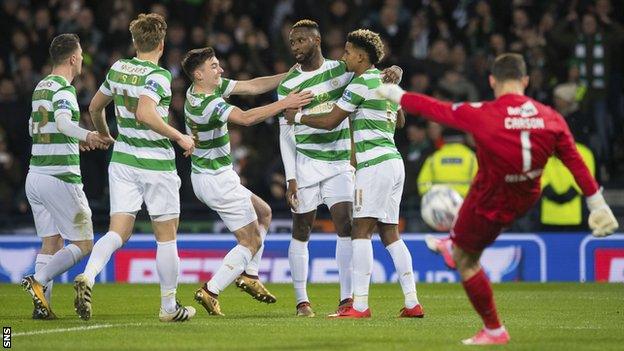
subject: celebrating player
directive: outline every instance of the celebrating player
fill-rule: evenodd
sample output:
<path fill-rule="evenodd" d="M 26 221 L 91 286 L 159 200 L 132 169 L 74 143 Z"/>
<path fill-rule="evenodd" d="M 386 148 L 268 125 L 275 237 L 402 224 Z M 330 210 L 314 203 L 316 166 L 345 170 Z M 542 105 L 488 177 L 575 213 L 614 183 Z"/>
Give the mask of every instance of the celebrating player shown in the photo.
<path fill-rule="evenodd" d="M 384 54 L 382 42 L 378 34 L 367 30 L 359 29 L 348 34 L 343 59 L 349 72 L 353 72 L 355 76 L 331 111 L 324 114 L 308 115 L 287 113 L 288 121 L 319 129 L 330 130 L 341 124 L 351 115 L 356 161 L 354 215 L 352 232 L 353 266 L 352 276 L 354 297 L 353 306 L 339 310 L 336 317 L 341 318 L 366 318 L 371 316 L 368 306 L 368 295 L 371 275 L 373 268 L 373 255 L 371 237 L 374 230 L 378 228 L 382 240 L 393 260 L 405 298 L 405 306 L 401 311 L 401 317 L 423 317 L 424 313 L 417 297 L 411 255 L 405 244 L 400 238 L 398 228 L 399 211 L 404 181 L 404 168 L 401 157 L 394 143 L 395 125 L 403 126 L 404 119 L 402 111 L 397 111 L 397 104 L 377 97 L 374 90 L 381 85 L 381 72 L 374 66 L 382 59 Z"/>
<path fill-rule="evenodd" d="M 194 150 L 193 138 L 178 131 L 167 123 L 169 105 L 171 101 L 171 73 L 157 65 L 163 51 L 167 26 L 162 16 L 155 14 L 141 14 L 129 24 L 137 56 L 131 59 L 122 59 L 113 64 L 99 90 L 92 100 L 89 109 L 96 128 L 104 136 L 110 137 L 103 110 L 113 100 L 120 134 L 115 143 L 109 170 L 110 204 L 110 229 L 95 245 L 84 272 L 75 278 L 76 299 L 75 308 L 81 319 L 88 320 L 92 315 L 91 290 L 96 276 L 105 266 L 114 251 L 120 248 L 131 236 L 136 215 L 144 201 L 150 216 L 157 242 L 156 262 L 161 291 L 161 306 L 158 318 L 163 322 L 186 321 L 195 315 L 195 308 L 181 306 L 176 300 L 179 266 L 176 238 L 180 212 L 179 189 L 181 182 L 176 172 L 174 150 L 170 140 L 174 140 L 185 150 L 184 155 L 189 156 Z"/>
<path fill-rule="evenodd" d="M 253 125 L 273 116 L 287 108 L 298 108 L 309 103 L 313 96 L 310 92 L 291 93 L 286 98 L 268 105 L 244 111 L 235 106 L 229 104 L 223 99 L 231 94 L 243 94 L 253 85 L 252 81 L 238 82 L 220 77 L 223 71 L 212 48 L 208 47 L 189 51 L 181 63 L 184 71 L 193 82 L 186 95 L 185 112 L 187 133 L 192 134 L 196 147 L 192 155 L 192 173 L 191 178 L 195 194 L 203 202 L 218 213 L 229 229 L 235 234 L 238 244 L 225 257 L 221 266 L 210 280 L 195 292 L 195 299 L 212 315 L 223 315 L 217 298 L 220 293 L 237 278 L 237 285 L 262 302 L 272 303 L 277 300 L 260 282 L 257 275 L 262 252 L 261 248 L 271 220 L 271 209 L 261 198 L 251 192 L 241 184 L 239 177 L 232 167 L 227 122 L 246 126 Z M 282 76 L 266 80 L 259 91 L 263 92 L 275 88 Z"/>
<path fill-rule="evenodd" d="M 309 261 L 308 242 L 318 206 L 324 203 L 329 208 L 338 236 L 336 247 L 336 259 L 338 267 L 340 286 L 340 299 L 338 310 L 351 306 L 353 290 L 351 281 L 352 263 L 351 234 L 353 193 L 354 189 L 353 169 L 350 164 L 351 152 L 349 122 L 345 120 L 330 131 L 322 130 L 302 125 L 289 126 L 284 118 L 280 118 L 280 147 L 288 186 L 286 196 L 293 213 L 293 232 L 288 254 L 296 298 L 296 315 L 306 317 L 314 316 L 307 293 L 308 261 Z M 317 22 L 309 20 L 301 20 L 294 24 L 289 36 L 291 50 L 300 67 L 292 71 L 278 86 L 278 98 L 283 99 L 294 89 L 309 90 L 315 94 L 314 100 L 308 105 L 304 107 L 303 112 L 311 115 L 329 112 L 353 77 L 353 73 L 347 71 L 345 62 L 325 59 L 321 50 L 321 39 Z M 394 66 L 383 71 L 384 77 L 391 81 L 400 81 L 400 68 Z"/>
<path fill-rule="evenodd" d="M 32 209 L 37 234 L 42 240 L 42 248 L 36 258 L 35 273 L 22 279 L 22 286 L 32 296 L 34 307 L 32 319 L 56 319 L 50 307 L 53 278 L 65 272 L 91 251 L 93 244 L 93 229 L 91 219 L 91 212 L 82 185 L 79 154 L 79 142 L 85 142 L 85 148 L 107 148 L 112 143 L 112 139 L 84 129 L 78 126 L 80 115 L 75 89 L 71 84 L 74 78 L 82 72 L 82 50 L 78 36 L 74 34 L 61 34 L 52 40 L 49 51 L 53 67 L 51 73 L 38 83 L 32 95 L 32 111 L 29 121 L 29 131 L 33 139 L 32 154 L 29 171 L 26 180 L 26 194 Z M 64 240 L 71 241 L 68 245 L 64 246 Z"/>
<path fill-rule="evenodd" d="M 479 170 L 451 231 L 450 239 L 440 240 L 429 238 L 427 244 L 433 250 L 443 255 L 448 265 L 457 268 L 470 301 L 486 326 L 473 337 L 462 341 L 465 345 L 506 344 L 510 339 L 508 332 L 499 320 L 490 283 L 479 262 L 483 250 L 493 242 L 502 230 L 528 211 L 540 197 L 540 179 L 543 168 L 550 156 L 554 154 L 569 168 L 587 199 L 587 204 L 590 211 L 589 224 L 594 236 L 602 237 L 612 233 L 619 227 L 617 222 L 575 146 L 574 140 L 563 117 L 550 108 L 523 95 L 528 83 L 525 61 L 519 54 L 502 54 L 496 58 L 493 64 L 489 81 L 495 95 L 496 100 L 480 103 L 445 103 L 424 95 L 413 93 L 406 93 L 396 85 L 384 85 L 377 90 L 380 96 L 401 104 L 406 111 L 418 114 L 435 121 L 473 134 L 476 142 Z"/>

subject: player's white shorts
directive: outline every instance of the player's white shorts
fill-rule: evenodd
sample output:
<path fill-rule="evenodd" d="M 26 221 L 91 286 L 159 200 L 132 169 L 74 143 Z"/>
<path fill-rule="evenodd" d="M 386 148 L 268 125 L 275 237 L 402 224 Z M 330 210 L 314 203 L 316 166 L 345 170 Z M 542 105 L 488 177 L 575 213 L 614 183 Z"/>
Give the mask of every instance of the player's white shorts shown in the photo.
<path fill-rule="evenodd" d="M 329 208 L 338 203 L 343 202 L 353 202 L 354 180 L 354 174 L 352 168 L 312 185 L 298 188 L 297 195 L 299 204 L 296 210 L 291 211 L 298 214 L 307 213 L 316 210 L 319 205 L 324 204 Z"/>
<path fill-rule="evenodd" d="M 237 173 L 234 170 L 230 169 L 216 174 L 206 174 L 192 173 L 191 176 L 192 185 L 197 198 L 213 210 L 217 212 L 229 230 L 233 232 L 257 220 L 257 216 L 251 200 L 252 192 L 243 186 Z"/>
<path fill-rule="evenodd" d="M 28 200 L 32 209 L 37 235 L 42 238 L 60 234 L 63 239 L 71 241 L 93 240 L 92 214 L 81 184 L 75 184 L 64 182 L 53 176 L 29 172 L 26 179 L 25 189 Z"/>
<path fill-rule="evenodd" d="M 144 201 L 150 216 L 158 216 L 168 214 L 180 214 L 180 207 L 179 190 L 181 185 L 181 181 L 176 171 L 159 171 L 145 170 L 117 163 L 111 162 L 108 169 L 109 177 L 110 201 L 110 211 L 111 215 L 115 213 L 135 213 L 139 211 Z"/>
<path fill-rule="evenodd" d="M 359 218 L 368 217 L 377 218 L 379 222 L 391 224 L 398 224 L 399 218 L 400 203 L 402 195 L 405 175 L 404 170 L 404 165 L 400 159 L 392 159 L 376 165 L 363 168 L 357 171 L 355 177 L 355 193 L 353 218 Z"/>

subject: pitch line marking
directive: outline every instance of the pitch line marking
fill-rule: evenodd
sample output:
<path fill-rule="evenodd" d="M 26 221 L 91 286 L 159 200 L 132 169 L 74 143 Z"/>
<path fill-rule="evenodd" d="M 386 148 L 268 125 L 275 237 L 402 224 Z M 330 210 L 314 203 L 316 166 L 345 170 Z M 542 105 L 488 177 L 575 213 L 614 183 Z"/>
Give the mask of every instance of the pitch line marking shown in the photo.
<path fill-rule="evenodd" d="M 88 326 L 75 327 L 69 328 L 47 329 L 39 330 L 24 332 L 18 332 L 13 334 L 13 336 L 26 336 L 46 334 L 71 332 L 92 330 L 117 327 L 140 326 L 143 324 L 141 323 L 128 323 L 126 324 L 104 324 Z"/>

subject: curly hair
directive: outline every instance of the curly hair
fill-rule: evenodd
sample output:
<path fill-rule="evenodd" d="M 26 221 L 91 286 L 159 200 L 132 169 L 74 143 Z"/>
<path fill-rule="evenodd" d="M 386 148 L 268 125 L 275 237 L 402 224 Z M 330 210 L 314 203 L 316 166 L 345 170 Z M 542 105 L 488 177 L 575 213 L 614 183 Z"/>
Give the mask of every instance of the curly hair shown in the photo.
<path fill-rule="evenodd" d="M 132 35 L 133 42 L 138 52 L 150 52 L 157 48 L 159 43 L 165 38 L 167 27 L 167 25 L 164 19 L 161 15 L 154 13 L 146 14 L 142 13 L 130 23 L 129 29 Z"/>
<path fill-rule="evenodd" d="M 372 64 L 376 64 L 380 62 L 384 56 L 384 48 L 383 43 L 378 33 L 365 29 L 359 29 L 349 33 L 347 36 L 347 42 L 358 47 L 365 51 L 368 55 L 369 59 Z"/>

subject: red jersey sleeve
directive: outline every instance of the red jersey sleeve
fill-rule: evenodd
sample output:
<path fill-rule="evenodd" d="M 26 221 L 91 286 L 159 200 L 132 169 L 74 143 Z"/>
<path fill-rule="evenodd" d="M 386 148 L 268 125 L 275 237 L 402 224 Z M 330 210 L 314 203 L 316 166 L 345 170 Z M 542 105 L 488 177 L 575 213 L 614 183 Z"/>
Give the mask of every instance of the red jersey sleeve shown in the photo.
<path fill-rule="evenodd" d="M 577 149 L 572 135 L 567 124 L 559 114 L 556 114 L 562 126 L 562 130 L 557 137 L 555 149 L 555 154 L 565 165 L 569 169 L 585 196 L 590 196 L 594 194 L 599 190 L 599 186 L 587 167 Z"/>
<path fill-rule="evenodd" d="M 431 97 L 421 94 L 407 92 L 403 95 L 400 102 L 401 106 L 408 112 L 421 115 L 428 119 L 441 124 L 449 126 L 456 129 L 471 132 L 476 128 L 475 122 L 478 120 L 475 113 L 481 105 L 481 103 L 450 103 L 441 101 Z"/>

